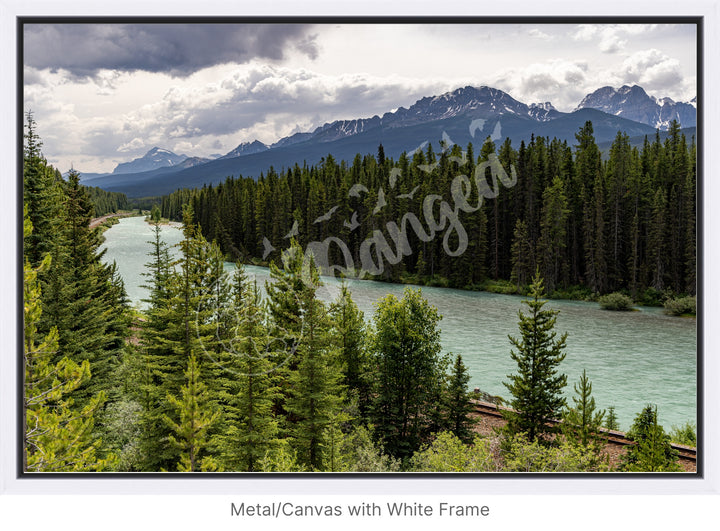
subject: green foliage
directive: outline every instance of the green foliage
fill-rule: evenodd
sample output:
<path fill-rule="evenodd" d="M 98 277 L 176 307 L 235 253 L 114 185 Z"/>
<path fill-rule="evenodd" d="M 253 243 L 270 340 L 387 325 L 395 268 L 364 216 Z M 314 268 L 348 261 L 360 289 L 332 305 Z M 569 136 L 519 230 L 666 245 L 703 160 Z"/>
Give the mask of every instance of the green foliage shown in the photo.
<path fill-rule="evenodd" d="M 48 266 L 51 260 L 47 257 L 39 267 L 33 269 L 26 257 L 24 267 L 24 400 L 23 405 L 24 427 L 23 470 L 33 472 L 100 471 L 113 467 L 114 455 L 100 460 L 97 455 L 102 441 L 93 438 L 94 416 L 105 401 L 105 395 L 101 392 L 85 403 L 84 407 L 76 407 L 70 394 L 91 379 L 90 363 L 86 360 L 79 364 L 65 357 L 56 362 L 51 361 L 56 357 L 59 342 L 57 329 L 53 328 L 44 336 L 39 334 L 37 325 L 42 312 L 41 303 L 41 291 L 37 278 L 38 270 Z M 28 236 L 32 229 L 25 206 L 24 235 Z"/>
<path fill-rule="evenodd" d="M 679 454 L 670 446 L 670 438 L 664 431 L 663 427 L 658 424 L 656 407 L 648 405 L 637 415 L 631 428 L 627 433 L 627 437 L 637 444 L 630 447 L 623 459 L 621 467 L 624 471 L 637 472 L 675 472 L 681 470 L 677 460 Z"/>
<path fill-rule="evenodd" d="M 445 404 L 444 404 L 446 420 L 443 423 L 448 430 L 462 441 L 467 443 L 472 439 L 473 435 L 472 429 L 475 423 L 470 415 L 474 410 L 468 386 L 470 380 L 470 376 L 462 360 L 462 356 L 458 355 L 455 359 L 444 395 Z"/>
<path fill-rule="evenodd" d="M 120 211 L 129 209 L 129 202 L 126 194 L 119 192 L 110 192 L 97 187 L 85 186 L 93 205 L 94 216 L 99 217 Z"/>
<path fill-rule="evenodd" d="M 277 443 L 279 427 L 273 411 L 274 403 L 278 396 L 278 390 L 271 375 L 283 358 L 276 359 L 273 350 L 273 338 L 269 335 L 267 323 L 267 312 L 261 301 L 257 286 L 246 281 L 243 267 L 235 270 L 235 280 L 233 304 L 228 311 L 233 316 L 231 333 L 226 344 L 230 349 L 220 353 L 218 360 L 223 369 L 219 376 L 222 390 L 220 396 L 225 406 L 226 428 L 215 436 L 222 454 L 221 461 L 226 470 L 257 471 L 268 450 Z"/>
<path fill-rule="evenodd" d="M 373 438 L 372 430 L 360 425 L 352 431 L 345 439 L 345 443 L 347 450 L 348 460 L 347 458 L 348 466 L 347 471 L 352 472 L 396 472 L 400 470 L 400 461 L 391 457 L 384 453 L 383 447 L 374 443 Z"/>
<path fill-rule="evenodd" d="M 213 315 L 216 309 L 210 291 L 222 269 L 222 255 L 200 235 L 197 227 L 190 222 L 191 213 L 186 209 L 186 223 L 183 228 L 184 236 L 178 245 L 179 255 L 176 261 L 167 263 L 168 251 L 159 239 L 159 228 L 155 226 L 155 236 L 149 269 L 151 306 L 142 327 L 140 340 L 141 354 L 137 363 L 142 377 L 137 400 L 143 407 L 143 438 L 142 442 L 143 470 L 174 469 L 180 457 L 179 446 L 166 444 L 172 430 L 164 418 L 175 415 L 175 409 L 168 400 L 168 395 L 176 397 L 181 395 L 181 388 L 187 380 L 185 374 L 190 359 L 205 354 L 216 355 L 218 340 Z M 215 373 L 215 363 L 206 363 L 200 369 L 202 373 L 199 377 L 208 388 L 210 402 L 217 402 L 219 381 Z M 197 463 L 193 463 L 195 471 L 202 466 Z"/>
<path fill-rule="evenodd" d="M 664 306 L 664 312 L 670 315 L 683 316 L 696 315 L 696 296 L 687 296 L 680 298 L 671 298 L 665 301 Z"/>
<path fill-rule="evenodd" d="M 161 219 L 161 212 L 159 207 L 157 204 L 153 204 L 152 206 L 150 218 L 155 223 L 159 223 L 160 219 Z"/>
<path fill-rule="evenodd" d="M 524 434 L 517 434 L 511 438 L 503 455 L 503 465 L 502 470 L 506 472 L 591 472 L 608 471 L 607 463 L 599 460 L 595 453 L 581 446 L 570 444 L 565 441 L 555 446 L 549 446 L 542 444 L 537 440 L 531 442 Z"/>
<path fill-rule="evenodd" d="M 466 444 L 451 432 L 442 432 L 424 449 L 415 453 L 410 461 L 411 470 L 417 472 L 491 472 L 497 470 L 489 441 L 476 436 L 470 444 Z"/>
<path fill-rule="evenodd" d="M 303 465 L 298 462 L 297 456 L 297 452 L 293 450 L 287 440 L 282 440 L 278 446 L 272 449 L 267 451 L 260 463 L 261 471 L 266 472 L 301 472 L 306 471 Z"/>
<path fill-rule="evenodd" d="M 575 395 L 573 399 L 574 406 L 566 408 L 563 414 L 561 430 L 567 442 L 571 445 L 582 447 L 586 456 L 595 455 L 599 462 L 601 454 L 605 447 L 606 441 L 601 432 L 602 423 L 605 415 L 605 410 L 596 411 L 595 398 L 592 395 L 592 384 L 587 377 L 584 369 L 578 385 L 574 385 Z"/>
<path fill-rule="evenodd" d="M 615 406 L 610 406 L 607 411 L 607 415 L 605 419 L 604 426 L 606 429 L 615 431 L 619 430 L 619 425 L 616 413 L 615 412 Z"/>
<path fill-rule="evenodd" d="M 346 387 L 349 396 L 356 396 L 361 414 L 366 415 L 370 400 L 370 377 L 371 373 L 370 360 L 366 345 L 366 334 L 363 314 L 352 299 L 350 292 L 346 284 L 342 284 L 338 298 L 330 305 L 331 334 L 339 351 L 339 360 L 344 372 L 342 384 Z"/>
<path fill-rule="evenodd" d="M 327 156 L 318 166 L 297 165 L 280 174 L 270 167 L 260 179 L 231 178 L 220 184 L 193 190 L 179 190 L 162 199 L 162 216 L 179 221 L 183 204 L 190 203 L 208 241 L 216 240 L 224 252 L 245 262 L 278 260 L 277 250 L 265 257 L 264 237 L 279 250 L 297 222 L 296 240 L 304 249 L 311 242 L 336 237 L 328 251 L 329 265 L 360 271 L 359 259 L 363 245 L 367 251 L 368 237 L 382 233 L 389 243 L 396 228 L 401 228 L 406 215 L 413 215 L 424 225 L 424 198 L 439 195 L 452 207 L 452 181 L 459 175 L 485 178 L 492 189 L 496 183 L 490 173 L 475 176 L 477 166 L 496 156 L 508 172 L 512 164 L 518 177 L 515 186 L 498 186 L 498 196 L 483 198 L 474 185 L 467 188 L 467 203 L 481 207 L 473 213 L 461 212 L 459 218 L 468 236 L 467 247 L 459 256 L 450 256 L 443 247 L 445 235 L 438 234 L 430 241 L 422 241 L 408 225 L 407 242 L 412 252 L 403 255 L 399 264 L 383 260 L 382 280 L 475 289 L 487 280 L 508 282 L 518 288 L 527 284 L 539 265 L 549 293 L 574 293 L 566 288 L 577 285 L 581 299 L 625 290 L 640 302 L 647 289 L 695 294 L 696 149 L 693 141 L 689 147 L 677 128 L 669 130 L 671 141 L 648 140 L 640 151 L 632 148 L 626 134 L 618 134 L 609 149 L 608 161 L 603 163 L 590 121 L 577 132 L 575 145 L 539 136 L 513 147 L 508 140 L 498 149 L 492 141 L 484 142 L 477 157 L 473 145 L 454 146 L 437 155 L 430 149 L 379 163 L 371 154 L 341 162 Z M 336 206 L 331 224 L 313 222 Z M 357 183 L 369 191 L 357 197 L 347 193 Z M 374 212 L 382 190 L 385 207 Z M 457 236 L 448 233 L 448 242 Z M 389 185 L 392 171 L 394 187 Z"/>
<path fill-rule="evenodd" d="M 175 434 L 168 437 L 169 443 L 181 449 L 180 460 L 176 468 L 183 472 L 194 472 L 214 469 L 215 465 L 205 457 L 201 456 L 207 445 L 208 431 L 219 415 L 210 402 L 206 386 L 200 379 L 200 369 L 194 353 L 190 353 L 185 375 L 187 379 L 186 385 L 181 388 L 179 397 L 168 394 L 166 399 L 175 410 L 173 417 L 166 415 L 162 418 Z"/>
<path fill-rule="evenodd" d="M 374 385 L 371 417 L 377 438 L 390 455 L 401 460 L 409 458 L 427 438 L 432 425 L 432 420 L 427 413 L 437 405 L 445 372 L 444 363 L 440 356 L 440 332 L 438 328 L 440 317 L 437 312 L 421 295 L 421 291 L 405 288 L 402 300 L 388 294 L 378 302 L 373 321 L 370 346 L 374 365 L 377 369 Z"/>
<path fill-rule="evenodd" d="M 520 339 L 508 336 L 516 350 L 511 350 L 511 358 L 519 365 L 517 374 L 508 375 L 509 381 L 503 383 L 512 395 L 511 406 L 515 411 L 507 413 L 508 427 L 511 434 L 525 433 L 530 441 L 541 439 L 547 439 L 547 435 L 556 432 L 557 428 L 546 423 L 550 419 L 558 419 L 565 404 L 562 391 L 566 384 L 567 376 L 558 372 L 558 367 L 565 357 L 566 333 L 557 339 L 554 329 L 557 311 L 543 310 L 546 301 L 541 300 L 543 293 L 543 281 L 537 272 L 530 290 L 530 300 L 521 301 L 530 308 L 528 315 L 519 310 Z"/>
<path fill-rule="evenodd" d="M 617 292 L 616 292 L 599 297 L 598 301 L 602 309 L 616 311 L 628 311 L 633 309 L 633 302 L 631 298 L 624 294 Z"/>
<path fill-rule="evenodd" d="M 273 271 L 275 282 L 267 286 L 270 302 L 271 315 L 275 316 L 275 324 L 282 323 L 284 329 L 290 331 L 295 347 L 290 364 L 286 384 L 286 397 L 284 406 L 288 416 L 287 428 L 300 463 L 311 470 L 324 470 L 326 466 L 323 447 L 326 443 L 326 429 L 337 421 L 343 397 L 343 388 L 340 381 L 342 373 L 338 347 L 333 340 L 330 315 L 326 306 L 316 297 L 316 291 L 322 284 L 312 256 L 305 257 L 298 244 L 293 242 L 291 248 L 284 256 L 284 268 L 282 272 Z"/>
<path fill-rule="evenodd" d="M 141 438 L 141 425 L 140 420 L 142 413 L 142 408 L 140 404 L 130 399 L 126 398 L 119 401 L 109 404 L 105 412 L 105 434 L 104 443 L 110 451 L 117 455 L 117 463 L 112 471 L 125 472 L 138 471 L 141 458 L 139 442 Z"/>
<path fill-rule="evenodd" d="M 697 436 L 695 423 L 688 422 L 681 426 L 673 426 L 669 436 L 671 441 L 678 444 L 686 446 L 695 447 L 697 446 Z"/>

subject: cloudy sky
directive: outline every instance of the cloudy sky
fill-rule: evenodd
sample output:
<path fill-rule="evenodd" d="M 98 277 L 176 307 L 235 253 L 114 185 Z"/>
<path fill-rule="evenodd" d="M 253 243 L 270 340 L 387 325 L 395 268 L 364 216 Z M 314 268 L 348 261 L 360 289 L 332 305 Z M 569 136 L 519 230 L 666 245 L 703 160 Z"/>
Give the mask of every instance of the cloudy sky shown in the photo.
<path fill-rule="evenodd" d="M 423 25 L 401 24 L 349 25 L 113 24 L 27 24 L 24 28 L 24 108 L 33 111 L 47 160 L 64 172 L 72 166 L 86 172 L 110 172 L 120 162 L 133 160 L 157 145 L 186 155 L 207 156 L 226 153 L 241 143 L 257 139 L 268 144 L 295 132 L 307 131 L 332 120 L 371 117 L 462 86 L 493 86 L 526 103 L 551 101 L 560 111 L 572 111 L 586 94 L 606 85 L 640 84 L 650 95 L 688 101 L 696 95 L 696 34 L 694 25 L 582 25 L 576 24 L 530 25 Z"/>

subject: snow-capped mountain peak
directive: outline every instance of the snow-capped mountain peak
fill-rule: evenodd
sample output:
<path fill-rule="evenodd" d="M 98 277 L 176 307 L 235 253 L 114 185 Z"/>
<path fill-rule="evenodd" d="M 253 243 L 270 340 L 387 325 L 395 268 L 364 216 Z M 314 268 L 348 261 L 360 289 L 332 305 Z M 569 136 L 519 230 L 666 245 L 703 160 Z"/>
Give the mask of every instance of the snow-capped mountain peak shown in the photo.
<path fill-rule="evenodd" d="M 185 155 L 178 155 L 164 148 L 154 147 L 147 152 L 144 156 L 125 163 L 118 164 L 112 173 L 114 174 L 133 173 L 148 171 L 164 167 L 174 166 L 182 162 L 189 157 Z"/>
<path fill-rule="evenodd" d="M 576 109 L 589 108 L 597 109 L 604 112 L 649 125 L 666 131 L 672 120 L 677 120 L 684 127 L 692 127 L 696 125 L 696 107 L 691 103 L 676 102 L 668 97 L 656 98 L 647 94 L 643 88 L 637 85 L 630 86 L 625 85 L 617 89 L 609 86 L 603 87 L 586 96 L 581 102 Z"/>
<path fill-rule="evenodd" d="M 240 143 L 237 147 L 220 158 L 223 159 L 230 158 L 257 153 L 265 151 L 269 149 L 269 147 L 263 143 L 257 140 L 252 141 L 254 142 L 246 142 Z"/>

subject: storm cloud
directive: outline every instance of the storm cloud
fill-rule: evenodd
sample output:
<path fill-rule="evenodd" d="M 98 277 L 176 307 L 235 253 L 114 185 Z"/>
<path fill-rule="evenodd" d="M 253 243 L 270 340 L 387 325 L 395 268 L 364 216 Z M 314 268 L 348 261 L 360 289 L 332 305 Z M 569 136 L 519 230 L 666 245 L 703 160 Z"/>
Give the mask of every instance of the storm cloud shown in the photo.
<path fill-rule="evenodd" d="M 24 29 L 24 59 L 26 65 L 39 69 L 66 70 L 76 76 L 93 76 L 100 70 L 163 72 L 176 76 L 187 76 L 200 69 L 224 63 L 245 63 L 253 59 L 282 60 L 291 49 L 314 59 L 319 52 L 311 26 L 296 24 L 251 24 L 247 25 L 218 23 L 209 24 L 25 24 Z"/>

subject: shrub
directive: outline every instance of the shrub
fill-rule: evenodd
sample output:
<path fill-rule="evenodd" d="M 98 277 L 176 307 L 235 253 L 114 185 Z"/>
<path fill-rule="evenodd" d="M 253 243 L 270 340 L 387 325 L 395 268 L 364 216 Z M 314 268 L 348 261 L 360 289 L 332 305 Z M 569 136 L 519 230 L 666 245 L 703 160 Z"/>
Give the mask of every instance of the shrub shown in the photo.
<path fill-rule="evenodd" d="M 654 288 L 650 287 L 643 292 L 639 294 L 637 299 L 639 303 L 645 306 L 662 306 L 665 295 L 663 292 L 659 291 Z"/>
<path fill-rule="evenodd" d="M 696 428 L 694 423 L 689 422 L 679 427 L 673 425 L 670 435 L 671 442 L 685 446 L 696 447 L 697 445 L 697 441 Z"/>
<path fill-rule="evenodd" d="M 672 298 L 667 300 L 664 305 L 665 311 L 666 314 L 679 316 L 688 315 L 696 315 L 696 296 L 686 296 L 688 297 L 676 298 Z"/>
<path fill-rule="evenodd" d="M 429 446 L 413 455 L 411 459 L 411 470 L 421 472 L 483 472 L 494 471 L 494 462 L 492 453 L 490 449 L 489 441 L 476 437 L 471 445 L 465 445 L 460 439 L 450 432 L 441 432 Z"/>
<path fill-rule="evenodd" d="M 588 472 L 607 471 L 608 467 L 607 462 L 600 459 L 596 453 L 579 446 L 574 446 L 565 440 L 561 440 L 559 446 L 547 446 L 537 441 L 530 443 L 524 434 L 518 434 L 507 441 L 504 462 L 503 471 L 508 472 Z"/>
<path fill-rule="evenodd" d="M 619 311 L 628 311 L 633 309 L 633 302 L 631 298 L 619 292 L 614 292 L 599 298 L 598 301 L 601 307 L 606 310 Z"/>

